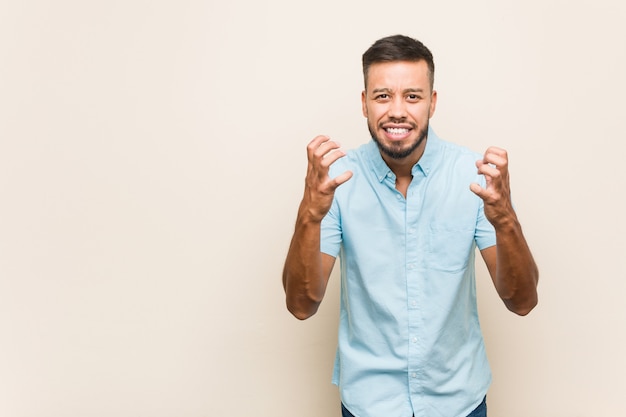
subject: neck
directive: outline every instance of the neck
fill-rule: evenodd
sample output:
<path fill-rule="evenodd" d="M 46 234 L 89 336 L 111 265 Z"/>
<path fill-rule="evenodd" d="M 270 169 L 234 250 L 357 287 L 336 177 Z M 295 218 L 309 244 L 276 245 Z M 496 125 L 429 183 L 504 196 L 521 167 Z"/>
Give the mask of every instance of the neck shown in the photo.
<path fill-rule="evenodd" d="M 425 148 L 425 140 L 424 143 L 413 151 L 412 153 L 404 158 L 393 158 L 385 153 L 381 152 L 381 156 L 387 165 L 396 176 L 397 178 L 401 178 L 412 177 L 412 170 L 414 165 L 418 163 L 424 152 Z"/>

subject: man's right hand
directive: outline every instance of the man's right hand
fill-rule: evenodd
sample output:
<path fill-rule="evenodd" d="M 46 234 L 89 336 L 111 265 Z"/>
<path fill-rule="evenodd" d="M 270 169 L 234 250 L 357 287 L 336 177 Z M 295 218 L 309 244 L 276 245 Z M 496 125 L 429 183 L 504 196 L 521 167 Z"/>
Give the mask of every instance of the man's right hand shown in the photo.
<path fill-rule="evenodd" d="M 305 183 L 305 191 L 301 207 L 307 212 L 311 220 L 320 222 L 330 209 L 336 188 L 350 179 L 354 173 L 347 171 L 334 178 L 329 178 L 329 167 L 333 163 L 346 155 L 344 151 L 340 149 L 340 145 L 324 135 L 316 136 L 308 145 L 307 149 L 308 165 Z"/>
<path fill-rule="evenodd" d="M 299 209 L 294 232 L 285 263 L 283 274 L 283 285 L 285 290 L 287 308 L 298 319 L 303 320 L 315 314 L 325 294 L 327 284 L 336 258 L 320 251 L 321 227 L 322 220 L 331 208 L 335 191 L 337 187 L 349 180 L 354 174 L 349 170 L 334 178 L 329 177 L 329 167 L 340 158 L 346 155 L 338 143 L 331 141 L 329 137 L 321 135 L 313 139 L 307 146 L 308 165 L 305 183 L 305 191 Z"/>

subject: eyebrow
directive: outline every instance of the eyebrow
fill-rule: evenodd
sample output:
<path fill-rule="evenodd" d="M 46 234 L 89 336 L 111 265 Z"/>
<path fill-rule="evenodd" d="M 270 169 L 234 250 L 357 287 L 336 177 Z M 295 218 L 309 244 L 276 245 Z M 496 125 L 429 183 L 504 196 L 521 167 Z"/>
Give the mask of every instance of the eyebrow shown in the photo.
<path fill-rule="evenodd" d="M 423 93 L 424 91 L 423 89 L 419 88 L 408 88 L 404 90 L 403 89 L 403 93 Z M 389 93 L 393 92 L 392 89 L 388 88 L 384 87 L 386 88 L 377 88 L 372 90 L 372 93 L 379 93 L 383 92 L 385 93 Z"/>

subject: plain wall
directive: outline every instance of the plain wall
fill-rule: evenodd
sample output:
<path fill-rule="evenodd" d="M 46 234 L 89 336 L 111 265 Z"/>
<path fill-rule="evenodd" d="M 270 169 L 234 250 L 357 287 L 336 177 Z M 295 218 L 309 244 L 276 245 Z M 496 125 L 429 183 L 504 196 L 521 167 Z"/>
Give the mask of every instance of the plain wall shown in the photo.
<path fill-rule="evenodd" d="M 625 416 L 626 244 L 623 161 L 625 152 L 626 3 L 616 0 L 578 0 L 381 2 L 295 1 L 5 0 L 0 2 L 0 417 L 339 416 L 339 396 L 330 381 L 335 348 L 338 307 L 338 277 L 335 273 L 319 314 L 300 323 L 284 307 L 281 272 L 302 191 L 306 165 L 305 145 L 317 134 L 328 134 L 349 149 L 369 140 L 360 107 L 362 53 L 378 38 L 400 32 L 420 39 L 434 51 L 439 102 L 431 124 L 441 137 L 481 152 L 492 144 L 509 150 L 513 196 L 523 228 L 540 268 L 540 304 L 527 318 L 514 317 L 499 300 L 482 264 L 478 265 L 480 315 L 495 379 L 488 397 L 490 416 L 524 417 Z"/>

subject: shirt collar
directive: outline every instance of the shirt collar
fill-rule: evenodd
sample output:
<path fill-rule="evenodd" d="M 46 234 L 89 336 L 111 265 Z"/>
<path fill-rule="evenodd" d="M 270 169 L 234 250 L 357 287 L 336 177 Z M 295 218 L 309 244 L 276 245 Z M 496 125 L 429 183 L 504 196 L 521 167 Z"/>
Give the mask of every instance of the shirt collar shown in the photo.
<path fill-rule="evenodd" d="M 424 176 L 428 176 L 435 166 L 441 145 L 440 140 L 432 128 L 429 126 L 428 135 L 426 141 L 426 146 L 423 154 L 416 164 L 412 169 L 412 174 L 415 175 L 419 169 Z M 368 145 L 367 152 L 372 163 L 374 172 L 381 183 L 389 174 L 393 175 L 393 173 L 381 156 L 380 151 L 375 141 L 372 139 Z"/>

